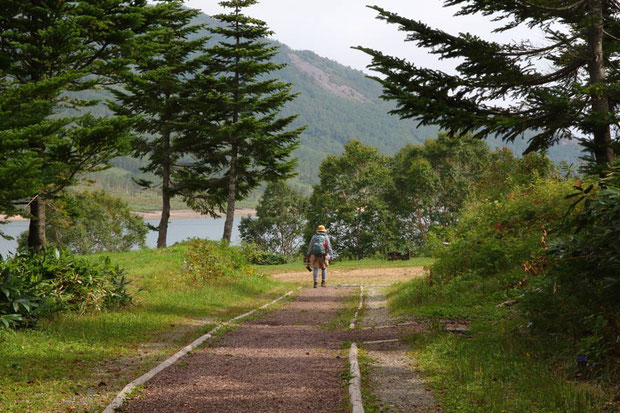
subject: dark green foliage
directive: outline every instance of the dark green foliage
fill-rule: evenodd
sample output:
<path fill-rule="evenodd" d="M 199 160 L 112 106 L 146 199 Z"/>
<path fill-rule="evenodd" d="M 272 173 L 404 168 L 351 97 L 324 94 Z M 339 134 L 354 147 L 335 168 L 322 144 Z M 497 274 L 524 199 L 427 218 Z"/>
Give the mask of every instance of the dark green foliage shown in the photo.
<path fill-rule="evenodd" d="M 266 250 L 260 245 L 253 243 L 244 243 L 242 247 L 248 263 L 256 265 L 279 265 L 294 261 L 295 257 L 283 255 L 283 254 Z"/>
<path fill-rule="evenodd" d="M 141 217 L 133 215 L 128 205 L 120 199 L 111 196 L 102 191 L 95 192 L 65 193 L 60 197 L 47 205 L 47 232 L 49 244 L 68 250 L 76 254 L 86 255 L 101 252 L 119 252 L 128 251 L 135 247 L 145 247 L 145 240 L 148 229 Z M 20 248 L 26 248 L 28 233 L 23 233 L 20 239 Z"/>
<path fill-rule="evenodd" d="M 4 260 L 0 260 L 0 328 L 9 327 L 32 326 L 39 318 L 67 311 L 100 311 L 126 305 L 131 303 L 131 297 L 127 291 L 127 282 L 122 269 L 111 265 L 109 258 L 96 264 L 73 257 L 66 252 L 55 249 L 45 249 L 38 253 L 20 255 Z"/>
<path fill-rule="evenodd" d="M 183 168 L 183 148 L 179 147 L 178 138 L 186 126 L 185 108 L 188 103 L 183 100 L 190 92 L 188 84 L 203 66 L 205 43 L 208 38 L 202 37 L 192 40 L 188 39 L 205 27 L 201 25 L 189 25 L 197 15 L 197 11 L 184 8 L 182 1 L 168 0 L 149 8 L 148 12 L 154 16 L 153 23 L 147 33 L 134 39 L 130 54 L 133 63 L 130 70 L 122 72 L 117 78 L 123 85 L 123 89 L 110 89 L 117 100 L 109 105 L 116 115 L 132 117 L 139 116 L 139 120 L 134 124 L 134 130 L 139 133 L 133 139 L 134 154 L 139 158 L 147 157 L 146 163 L 140 168 L 142 172 L 153 174 L 161 180 L 155 185 L 162 188 L 162 217 L 159 227 L 158 247 L 165 247 L 170 207 L 170 198 L 182 191 L 174 178 L 179 169 Z M 153 186 L 153 182 L 142 179 L 139 183 L 144 187 L 149 188 Z"/>
<path fill-rule="evenodd" d="M 110 74 L 124 68 L 128 62 L 121 57 L 122 50 L 136 33 L 140 33 L 149 24 L 144 14 L 145 0 L 111 1 L 82 0 L 74 2 L 55 1 L 31 2 L 3 1 L 0 8 L 0 92 L 19 106 L 7 109 L 5 97 L 0 104 L 0 127 L 3 145 L 8 143 L 18 162 L 27 162 L 36 179 L 23 181 L 23 190 L 29 189 L 30 205 L 32 216 L 30 246 L 37 249 L 46 243 L 44 228 L 45 199 L 53 196 L 65 187 L 75 184 L 81 173 L 103 169 L 111 158 L 126 153 L 131 120 L 125 117 L 110 118 L 96 117 L 84 111 L 98 102 L 78 97 L 77 93 L 91 91 L 104 83 Z M 18 117 L 12 118 L 10 113 L 18 113 Z M 24 195 L 15 192 L 11 197 Z"/>
<path fill-rule="evenodd" d="M 484 200 L 470 204 L 461 213 L 457 224 L 448 234 L 449 245 L 445 246 L 437 239 L 434 254 L 438 258 L 432 269 L 432 281 L 441 283 L 475 274 L 485 278 L 502 277 L 508 274 L 517 280 L 504 280 L 507 287 L 510 282 L 517 282 L 526 275 L 520 269 L 522 264 L 535 258 L 544 246 L 540 243 L 543 232 L 558 227 L 570 204 L 565 198 L 570 192 L 574 182 L 568 181 L 560 182 L 545 180 L 524 188 L 518 188 L 499 199 L 491 202 Z"/>
<path fill-rule="evenodd" d="M 620 190 L 619 169 L 615 168 L 608 173 L 600 188 L 577 180 L 540 179 L 534 183 L 516 189 L 504 196 L 491 201 L 483 200 L 470 204 L 463 210 L 446 246 L 431 233 L 430 237 L 437 260 L 431 270 L 430 284 L 414 294 L 421 297 L 441 296 L 446 298 L 466 291 L 473 304 L 484 306 L 484 312 L 502 304 L 515 307 L 529 331 L 544 340 L 564 341 L 563 351 L 569 351 L 573 359 L 571 371 L 579 376 L 604 378 L 617 369 L 618 339 L 620 332 L 620 313 L 618 307 L 618 297 L 620 293 L 620 241 Z"/>
<path fill-rule="evenodd" d="M 188 246 L 184 256 L 184 267 L 192 282 L 197 283 L 201 283 L 216 279 L 223 277 L 231 277 L 254 274 L 254 270 L 248 265 L 248 261 L 243 249 L 239 247 L 235 247 L 228 245 L 226 241 L 218 242 L 199 239 L 194 238 L 185 242 Z"/>
<path fill-rule="evenodd" d="M 205 72 L 194 78 L 192 99 L 188 108 L 191 121 L 195 125 L 188 132 L 186 139 L 188 149 L 195 161 L 184 175 L 183 183 L 192 193 L 187 197 L 191 206 L 205 213 L 213 213 L 216 208 L 227 212 L 223 239 L 230 241 L 234 210 L 236 201 L 245 197 L 263 181 L 274 181 L 292 176 L 296 161 L 289 157 L 297 145 L 297 139 L 303 128 L 287 130 L 297 116 L 278 117 L 282 106 L 294 98 L 290 84 L 267 77 L 284 66 L 271 61 L 277 53 L 277 47 L 266 41 L 271 33 L 264 22 L 242 14 L 243 9 L 255 4 L 256 0 L 239 0 L 220 3 L 231 12 L 214 16 L 221 24 L 210 28 L 211 32 L 222 40 L 207 50 L 208 61 Z"/>
<path fill-rule="evenodd" d="M 550 159 L 543 155 L 536 153 L 530 153 L 520 158 L 515 157 L 511 151 L 507 148 L 503 148 L 495 151 L 490 154 L 490 162 L 487 164 L 478 178 L 473 184 L 473 198 L 477 200 L 488 200 L 493 201 L 502 199 L 515 188 L 526 188 L 535 183 L 538 179 L 550 177 L 557 171 Z"/>
<path fill-rule="evenodd" d="M 384 195 L 391 183 L 388 166 L 389 158 L 379 153 L 378 149 L 367 146 L 353 139 L 345 147 L 345 153 L 341 156 L 329 155 L 321 165 L 320 172 L 320 184 L 316 186 L 310 199 L 307 216 L 308 222 L 305 233 L 306 243 L 315 231 L 318 225 L 326 225 L 333 248 L 339 256 L 359 259 L 372 256 L 378 251 L 384 251 L 389 248 L 395 222 L 384 199 Z"/>
<path fill-rule="evenodd" d="M 469 137 L 458 139 L 441 133 L 436 140 L 427 140 L 423 146 L 407 145 L 396 154 L 392 161 L 391 172 L 392 184 L 386 198 L 392 212 L 396 218 L 402 244 L 418 248 L 424 241 L 428 232 L 435 227 L 447 227 L 456 223 L 458 215 L 468 197 L 471 195 L 473 188 L 488 166 L 491 154 L 486 143 Z"/>
<path fill-rule="evenodd" d="M 302 237 L 305 225 L 305 212 L 308 203 L 307 199 L 283 182 L 269 183 L 257 205 L 257 218 L 242 218 L 239 229 L 243 241 L 255 244 L 260 249 L 266 252 L 280 254 L 288 256 L 295 254 L 303 243 Z"/>
<path fill-rule="evenodd" d="M 617 164 L 604 181 L 602 188 L 597 190 L 594 186 L 579 183 L 571 197 L 583 210 L 578 214 L 569 217 L 566 228 L 549 244 L 549 250 L 539 258 L 538 265 L 549 264 L 542 277 L 533 277 L 534 288 L 524 297 L 524 309 L 533 323 L 532 328 L 536 331 L 567 333 L 578 341 L 579 351 L 587 359 L 582 365 L 590 367 L 603 361 L 606 355 L 620 356 L 620 307 L 617 302 L 620 295 L 620 168 Z M 588 373 L 597 375 L 601 371 L 594 369 Z"/>
<path fill-rule="evenodd" d="M 396 101 L 398 108 L 392 112 L 402 117 L 419 120 L 423 125 L 436 125 L 458 136 L 470 132 L 477 137 L 498 136 L 510 142 L 530 130 L 535 135 L 530 138 L 528 152 L 548 148 L 564 139 L 576 139 L 593 152 L 599 165 L 614 162 L 613 141 L 618 139 L 617 130 L 620 101 L 620 77 L 619 64 L 620 26 L 618 20 L 620 9 L 616 0 L 598 0 L 567 2 L 562 0 L 536 0 L 528 2 L 475 0 L 447 0 L 445 6 L 460 6 L 459 15 L 481 14 L 505 23 L 498 32 L 521 26 L 541 31 L 546 41 L 540 48 L 527 41 L 502 44 L 466 33 L 454 35 L 430 27 L 423 22 L 402 17 L 376 6 L 371 7 L 379 13 L 379 19 L 396 25 L 407 34 L 407 39 L 443 59 L 460 59 L 455 76 L 430 68 L 422 68 L 410 62 L 367 48 L 357 47 L 374 58 L 369 67 L 384 75 L 375 79 L 383 85 L 385 99 Z M 509 105 L 494 104 L 495 101 L 509 101 Z"/>

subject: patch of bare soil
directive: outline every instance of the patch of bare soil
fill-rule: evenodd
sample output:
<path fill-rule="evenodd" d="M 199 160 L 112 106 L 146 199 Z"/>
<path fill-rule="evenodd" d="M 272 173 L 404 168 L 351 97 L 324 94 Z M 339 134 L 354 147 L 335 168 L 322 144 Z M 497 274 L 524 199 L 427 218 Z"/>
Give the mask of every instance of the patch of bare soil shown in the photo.
<path fill-rule="evenodd" d="M 297 67 L 302 72 L 314 80 L 316 84 L 323 88 L 325 90 L 339 97 L 356 102 L 370 102 L 370 99 L 358 91 L 350 87 L 343 84 L 337 84 L 333 82 L 329 74 L 305 60 L 293 52 L 289 52 L 289 57 L 293 65 Z"/>
<path fill-rule="evenodd" d="M 336 264 L 329 267 L 327 278 L 328 284 L 353 284 L 376 285 L 388 285 L 393 283 L 407 281 L 413 278 L 424 276 L 424 267 L 418 267 L 376 268 L 349 269 L 339 268 Z M 272 277 L 279 280 L 293 282 L 312 282 L 312 273 L 300 267 L 300 271 L 273 274 Z"/>
<path fill-rule="evenodd" d="M 241 326 L 220 338 L 212 347 L 201 348 L 178 363 L 153 378 L 139 395 L 125 405 L 123 410 L 129 412 L 298 412 L 336 412 L 342 410 L 346 398 L 339 374 L 345 369 L 346 361 L 339 353 L 351 333 L 320 328 L 328 325 L 331 319 L 337 317 L 348 296 L 358 293 L 356 288 L 329 287 L 316 289 L 309 288 L 302 291 L 295 300 L 282 308 Z"/>
<path fill-rule="evenodd" d="M 370 381 L 374 394 L 381 403 L 381 411 L 408 413 L 419 413 L 437 411 L 436 403 L 430 390 L 414 367 L 414 362 L 408 355 L 408 346 L 400 338 L 414 330 L 419 331 L 424 330 L 423 324 L 409 323 L 407 325 L 388 327 L 396 323 L 390 316 L 387 309 L 387 298 L 376 288 L 368 288 L 365 307 L 360 326 L 364 328 L 362 347 L 373 361 L 370 370 Z"/>

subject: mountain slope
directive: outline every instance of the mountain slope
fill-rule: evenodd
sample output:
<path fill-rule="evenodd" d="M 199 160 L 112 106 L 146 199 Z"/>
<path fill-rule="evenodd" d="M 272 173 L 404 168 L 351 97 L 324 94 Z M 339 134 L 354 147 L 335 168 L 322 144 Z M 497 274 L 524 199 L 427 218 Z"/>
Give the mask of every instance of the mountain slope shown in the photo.
<path fill-rule="evenodd" d="M 310 51 L 298 51 L 278 42 L 273 42 L 281 47 L 275 61 L 287 64 L 285 68 L 273 74 L 280 79 L 293 84 L 293 91 L 300 93 L 297 98 L 285 106 L 281 115 L 300 114 L 294 126 L 306 125 L 307 129 L 301 136 L 300 146 L 294 154 L 299 159 L 298 166 L 299 174 L 295 181 L 297 188 L 309 192 L 312 185 L 317 183 L 320 163 L 329 154 L 340 154 L 343 146 L 349 139 L 357 139 L 368 145 L 377 146 L 384 154 L 392 154 L 408 143 L 415 144 L 423 143 L 425 139 L 435 137 L 438 131 L 437 127 L 418 127 L 417 123 L 411 120 L 402 120 L 387 113 L 394 108 L 393 103 L 380 100 L 381 89 L 378 83 L 366 77 L 362 71 L 352 69 L 329 59 L 321 57 Z M 562 148 L 552 149 L 550 156 L 556 161 L 576 158 L 578 150 L 576 145 L 568 145 Z M 125 159 L 120 159 L 114 164 L 119 168 L 127 170 L 126 179 L 130 180 L 136 173 L 139 161 Z M 195 22 L 210 25 L 217 23 L 207 15 L 200 15 Z M 511 145 L 518 153 L 527 146 L 524 141 Z M 491 146 L 504 145 L 500 142 L 490 140 Z M 207 34 L 203 32 L 194 35 L 198 38 Z M 213 38 L 209 43 L 214 43 L 219 39 Z"/>

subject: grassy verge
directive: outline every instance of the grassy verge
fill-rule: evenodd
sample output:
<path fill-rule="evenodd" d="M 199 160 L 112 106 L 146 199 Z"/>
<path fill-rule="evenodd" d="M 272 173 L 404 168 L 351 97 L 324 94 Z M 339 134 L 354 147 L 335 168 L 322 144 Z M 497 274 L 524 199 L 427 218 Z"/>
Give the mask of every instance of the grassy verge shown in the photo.
<path fill-rule="evenodd" d="M 339 310 L 337 317 L 331 319 L 329 324 L 327 328 L 332 330 L 339 329 L 348 329 L 349 326 L 354 316 L 356 311 L 359 304 L 359 290 L 356 289 L 354 293 L 350 295 L 346 298 L 344 306 Z M 359 321 L 359 319 L 355 322 Z"/>
<path fill-rule="evenodd" d="M 412 351 L 445 412 L 492 412 L 535 413 L 558 412 L 566 413 L 613 412 L 613 392 L 610 386 L 591 381 L 576 381 L 576 362 L 563 339 L 551 340 L 533 336 L 526 331 L 526 327 L 511 308 L 497 306 L 502 294 L 493 281 L 454 282 L 440 287 L 430 287 L 427 280 L 419 279 L 402 285 L 390 295 L 392 308 L 397 314 L 429 318 L 430 332 L 413 335 L 410 340 Z M 438 320 L 443 318 L 469 320 L 472 335 L 463 336 L 444 332 Z"/>
<path fill-rule="evenodd" d="M 287 287 L 268 278 L 256 275 L 237 278 L 224 278 L 204 284 L 195 284 L 187 280 L 182 271 L 184 246 L 178 246 L 163 250 L 148 250 L 116 254 L 109 254 L 114 262 L 127 269 L 136 305 L 120 311 L 95 314 L 68 314 L 42 322 L 35 330 L 1 331 L 0 336 L 0 412 L 73 411 L 99 411 L 127 383 L 211 328 L 217 323 L 275 298 L 283 293 Z M 95 256 L 88 259 L 99 259 Z"/>
<path fill-rule="evenodd" d="M 431 265 L 434 259 L 422 257 L 417 257 L 407 261 L 390 261 L 378 258 L 371 258 L 360 260 L 348 260 L 335 262 L 330 265 L 330 270 L 351 271 L 363 268 L 391 268 L 414 267 L 421 267 Z M 280 265 L 271 265 L 261 266 L 260 269 L 270 274 L 276 274 L 303 270 L 304 265 L 301 259 L 294 262 Z"/>
<path fill-rule="evenodd" d="M 358 348 L 358 360 L 361 376 L 361 389 L 363 405 L 365 413 L 375 413 L 386 412 L 385 408 L 381 403 L 378 398 L 374 395 L 375 391 L 370 381 L 371 370 L 373 361 L 366 351 L 362 348 Z"/>

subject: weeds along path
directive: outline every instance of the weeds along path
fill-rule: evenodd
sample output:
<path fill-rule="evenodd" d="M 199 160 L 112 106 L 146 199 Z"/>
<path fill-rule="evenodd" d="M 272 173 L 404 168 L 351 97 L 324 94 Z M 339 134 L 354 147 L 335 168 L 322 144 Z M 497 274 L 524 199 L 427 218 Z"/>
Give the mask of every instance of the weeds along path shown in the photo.
<path fill-rule="evenodd" d="M 279 309 L 242 325 L 189 355 L 176 364 L 156 376 L 141 389 L 121 408 L 124 412 L 292 412 L 296 411 L 317 412 L 344 411 L 347 398 L 341 375 L 346 369 L 346 358 L 341 351 L 352 333 L 343 329 L 335 329 L 350 298 L 358 295 L 360 289 L 353 287 L 331 287 L 314 289 L 308 287 L 299 293 L 296 298 Z"/>

